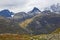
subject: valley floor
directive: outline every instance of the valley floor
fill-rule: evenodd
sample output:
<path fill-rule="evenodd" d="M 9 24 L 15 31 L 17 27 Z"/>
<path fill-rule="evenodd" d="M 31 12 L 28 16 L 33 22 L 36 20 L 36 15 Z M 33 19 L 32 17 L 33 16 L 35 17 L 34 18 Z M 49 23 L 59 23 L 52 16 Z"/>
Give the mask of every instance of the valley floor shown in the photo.
<path fill-rule="evenodd" d="M 14 34 L 0 34 L 0 40 L 60 40 L 60 33 L 58 34 L 44 34 L 32 36 L 31 35 L 27 35 L 23 34 L 24 35 Z"/>

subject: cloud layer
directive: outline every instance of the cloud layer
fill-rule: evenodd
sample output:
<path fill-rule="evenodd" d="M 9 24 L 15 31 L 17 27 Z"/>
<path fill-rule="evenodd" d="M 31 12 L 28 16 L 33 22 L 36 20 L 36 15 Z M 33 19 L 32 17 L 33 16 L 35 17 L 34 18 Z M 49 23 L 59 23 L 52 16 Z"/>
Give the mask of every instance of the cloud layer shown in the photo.
<path fill-rule="evenodd" d="M 8 9 L 14 12 L 26 11 L 26 12 L 30 10 L 32 10 L 33 7 L 38 7 L 40 9 L 44 9 L 44 8 L 49 6 L 53 4 L 60 3 L 60 0 L 0 0 L 0 10 L 7 9 Z"/>

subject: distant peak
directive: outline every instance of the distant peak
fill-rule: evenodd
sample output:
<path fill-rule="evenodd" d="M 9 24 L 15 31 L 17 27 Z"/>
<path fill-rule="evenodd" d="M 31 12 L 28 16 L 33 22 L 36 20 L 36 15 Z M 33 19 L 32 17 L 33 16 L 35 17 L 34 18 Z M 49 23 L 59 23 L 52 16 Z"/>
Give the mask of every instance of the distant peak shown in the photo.
<path fill-rule="evenodd" d="M 11 12 L 7 9 L 3 9 L 5 10 L 0 11 L 0 16 L 8 17 L 12 17 L 10 16 L 13 15 L 13 12 Z"/>
<path fill-rule="evenodd" d="M 33 10 L 37 10 L 40 11 L 37 7 L 34 7 Z"/>
<path fill-rule="evenodd" d="M 36 7 L 35 7 L 32 9 L 38 10 L 40 10 Z"/>
<path fill-rule="evenodd" d="M 31 12 L 31 13 L 36 12 L 42 12 L 36 7 L 34 7 L 32 11 Z"/>

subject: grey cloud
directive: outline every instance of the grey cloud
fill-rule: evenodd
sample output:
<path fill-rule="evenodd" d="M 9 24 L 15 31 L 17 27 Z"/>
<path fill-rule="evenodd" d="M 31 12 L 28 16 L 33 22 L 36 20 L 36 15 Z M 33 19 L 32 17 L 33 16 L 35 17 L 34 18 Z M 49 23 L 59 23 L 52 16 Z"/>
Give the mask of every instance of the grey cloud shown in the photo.
<path fill-rule="evenodd" d="M 3 2 L 5 1 L 3 0 L 2 0 L 2 3 L 0 0 L 1 4 L 0 2 L 0 7 L 16 7 L 20 6 L 21 7 L 25 5 L 26 5 L 27 1 L 21 0 L 13 0 L 9 1 L 11 0 Z"/>
<path fill-rule="evenodd" d="M 0 0 L 0 9 L 2 9 L 6 8 L 10 9 L 15 12 L 22 11 L 26 11 L 30 10 L 35 6 L 39 8 L 43 8 L 47 6 L 49 6 L 56 3 L 60 3 L 60 0 Z"/>

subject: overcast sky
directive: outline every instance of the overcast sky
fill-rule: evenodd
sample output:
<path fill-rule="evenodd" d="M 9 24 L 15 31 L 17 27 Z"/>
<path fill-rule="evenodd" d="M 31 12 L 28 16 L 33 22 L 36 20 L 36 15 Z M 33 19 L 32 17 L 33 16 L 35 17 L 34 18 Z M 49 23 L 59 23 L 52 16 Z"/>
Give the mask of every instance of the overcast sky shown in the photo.
<path fill-rule="evenodd" d="M 12 10 L 10 11 L 16 12 L 25 11 L 25 12 L 29 11 L 33 9 L 33 7 L 36 7 L 40 9 L 40 10 L 45 8 L 46 7 L 47 7 L 53 4 L 60 3 L 60 0 L 0 0 L 0 10 L 7 9 Z"/>

